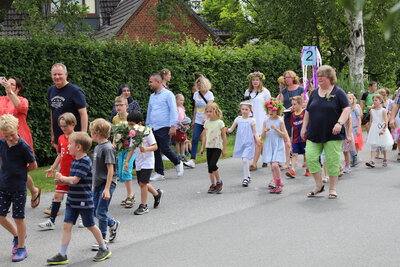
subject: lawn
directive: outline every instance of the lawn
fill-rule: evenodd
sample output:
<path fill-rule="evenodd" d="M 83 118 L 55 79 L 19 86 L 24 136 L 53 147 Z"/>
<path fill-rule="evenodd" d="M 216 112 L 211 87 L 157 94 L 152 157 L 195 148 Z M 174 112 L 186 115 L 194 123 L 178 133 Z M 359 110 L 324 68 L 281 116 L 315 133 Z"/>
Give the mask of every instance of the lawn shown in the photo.
<path fill-rule="evenodd" d="M 44 171 L 48 169 L 50 166 L 43 166 L 45 167 L 40 167 L 34 171 L 30 172 L 30 174 L 34 180 L 35 186 L 42 188 L 42 192 L 50 192 L 54 191 L 55 187 L 53 180 L 53 178 L 47 178 L 45 177 L 45 173 Z M 227 158 L 232 157 L 234 147 L 235 135 L 228 135 L 227 154 L 226 156 L 221 158 Z M 206 157 L 205 152 L 203 156 L 198 155 L 196 159 L 196 163 L 201 163 L 206 162 Z M 172 163 L 169 161 L 164 161 L 164 165 L 165 169 L 170 169 L 174 167 Z"/>

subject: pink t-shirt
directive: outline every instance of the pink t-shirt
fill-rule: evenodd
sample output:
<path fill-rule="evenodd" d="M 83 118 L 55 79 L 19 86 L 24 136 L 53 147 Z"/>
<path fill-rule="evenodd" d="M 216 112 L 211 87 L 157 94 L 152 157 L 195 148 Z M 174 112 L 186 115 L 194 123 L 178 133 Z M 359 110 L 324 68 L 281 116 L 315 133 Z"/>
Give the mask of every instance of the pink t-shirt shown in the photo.
<path fill-rule="evenodd" d="M 178 113 L 178 121 L 180 122 L 184 121 L 183 120 L 186 116 L 185 112 L 185 108 L 183 107 L 177 107 Z"/>

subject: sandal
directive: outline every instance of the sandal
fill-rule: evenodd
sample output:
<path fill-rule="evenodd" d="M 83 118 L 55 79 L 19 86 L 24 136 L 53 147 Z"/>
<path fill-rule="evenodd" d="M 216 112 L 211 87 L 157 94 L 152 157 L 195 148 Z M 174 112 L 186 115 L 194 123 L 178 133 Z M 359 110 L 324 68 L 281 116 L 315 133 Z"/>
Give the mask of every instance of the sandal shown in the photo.
<path fill-rule="evenodd" d="M 387 167 L 388 163 L 387 165 L 387 160 L 383 160 L 382 166 L 385 167 Z"/>
<path fill-rule="evenodd" d="M 366 163 L 365 162 L 366 166 L 373 168 L 375 167 L 375 163 L 372 161 L 367 162 Z"/>
<path fill-rule="evenodd" d="M 268 184 L 268 188 L 272 188 L 271 189 L 275 188 L 275 184 L 273 180 Z"/>
<path fill-rule="evenodd" d="M 249 170 L 252 171 L 256 171 L 258 169 L 257 166 L 251 165 L 250 164 Z"/>
<path fill-rule="evenodd" d="M 282 193 L 282 191 L 283 185 L 281 184 L 277 184 L 276 187 L 275 187 L 268 192 L 278 194 Z"/>
<path fill-rule="evenodd" d="M 38 192 L 37 196 L 33 199 L 31 199 L 31 207 L 34 208 L 38 207 L 40 203 L 41 192 L 41 188 L 39 186 L 38 188 Z"/>
<path fill-rule="evenodd" d="M 127 202 L 128 197 L 124 200 L 122 200 L 120 204 L 121 206 L 125 206 L 126 204 L 126 200 Z"/>
<path fill-rule="evenodd" d="M 130 198 L 128 197 L 125 202 L 125 208 L 132 208 L 135 202 L 135 201 L 134 197 Z"/>
<path fill-rule="evenodd" d="M 324 184 L 319 190 L 315 191 L 314 190 L 308 193 L 307 196 L 307 197 L 311 198 L 309 197 L 314 197 L 319 194 L 325 191 L 324 188 Z"/>
<path fill-rule="evenodd" d="M 329 199 L 336 199 L 338 197 L 335 189 L 330 189 L 329 192 L 330 192 L 328 196 Z"/>

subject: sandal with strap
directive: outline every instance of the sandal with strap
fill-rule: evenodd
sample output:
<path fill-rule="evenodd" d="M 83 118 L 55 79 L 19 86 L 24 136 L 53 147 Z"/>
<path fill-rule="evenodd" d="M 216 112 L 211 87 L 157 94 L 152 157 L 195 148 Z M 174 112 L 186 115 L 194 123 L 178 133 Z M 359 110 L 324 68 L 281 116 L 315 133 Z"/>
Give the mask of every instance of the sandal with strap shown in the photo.
<path fill-rule="evenodd" d="M 279 194 L 283 192 L 282 191 L 283 185 L 281 184 L 277 184 L 274 188 L 269 191 L 271 193 Z"/>
<path fill-rule="evenodd" d="M 315 191 L 314 190 L 308 193 L 307 196 L 307 197 L 312 198 L 310 197 L 314 197 L 319 194 L 325 191 L 324 186 L 324 184 L 319 190 Z"/>
<path fill-rule="evenodd" d="M 126 200 L 127 202 L 128 196 L 126 199 L 122 200 L 120 204 L 121 206 L 125 206 L 126 204 Z"/>
<path fill-rule="evenodd" d="M 387 165 L 387 160 L 383 160 L 382 166 L 385 167 L 387 167 L 388 163 Z"/>
<path fill-rule="evenodd" d="M 135 202 L 135 201 L 134 197 L 130 198 L 128 197 L 125 202 L 125 208 L 132 208 Z"/>
<path fill-rule="evenodd" d="M 373 168 L 375 167 L 375 163 L 372 161 L 367 162 L 366 163 L 365 162 L 366 166 Z"/>
<path fill-rule="evenodd" d="M 248 185 L 251 181 L 250 177 L 246 178 L 244 178 L 242 184 L 243 187 L 248 187 Z"/>
<path fill-rule="evenodd" d="M 329 192 L 328 198 L 331 199 L 336 199 L 338 197 L 335 189 L 330 189 Z"/>
<path fill-rule="evenodd" d="M 41 189 L 42 188 L 38 187 L 38 192 L 35 198 L 33 199 L 31 199 L 31 207 L 34 208 L 38 207 L 40 203 L 41 197 Z"/>

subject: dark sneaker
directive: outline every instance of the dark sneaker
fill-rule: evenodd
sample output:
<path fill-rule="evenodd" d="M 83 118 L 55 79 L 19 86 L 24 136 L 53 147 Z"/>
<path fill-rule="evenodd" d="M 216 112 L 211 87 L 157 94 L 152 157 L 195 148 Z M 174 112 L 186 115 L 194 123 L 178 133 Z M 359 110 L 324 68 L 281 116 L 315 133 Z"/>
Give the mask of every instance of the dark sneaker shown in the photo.
<path fill-rule="evenodd" d="M 119 221 L 115 220 L 115 224 L 109 228 L 109 242 L 114 242 L 117 236 L 118 231 L 120 223 Z"/>
<path fill-rule="evenodd" d="M 13 241 L 12 254 L 13 255 L 17 253 L 18 245 L 18 237 L 14 237 L 16 238 L 13 238 Z"/>
<path fill-rule="evenodd" d="M 110 250 L 108 249 L 110 248 L 108 248 L 104 250 L 103 248 L 99 248 L 98 252 L 97 253 L 93 258 L 93 262 L 94 261 L 98 262 L 103 261 L 110 257 L 112 254 Z"/>
<path fill-rule="evenodd" d="M 138 209 L 135 210 L 134 214 L 137 215 L 142 215 L 146 213 L 148 213 L 149 210 L 148 209 L 147 205 L 141 204 L 140 204 L 138 208 Z"/>
<path fill-rule="evenodd" d="M 28 254 L 26 248 L 18 248 L 16 253 L 12 256 L 12 262 L 18 262 L 23 261 L 27 256 L 28 258 Z"/>
<path fill-rule="evenodd" d="M 215 193 L 216 193 L 216 185 L 211 185 L 209 188 L 208 193 L 212 193 L 210 194 Z"/>
<path fill-rule="evenodd" d="M 64 265 L 69 263 L 67 256 L 68 255 L 62 256 L 59 252 L 57 255 L 51 258 L 47 259 L 47 264 L 50 265 Z"/>
<path fill-rule="evenodd" d="M 157 208 L 160 203 L 161 198 L 164 192 L 162 191 L 164 190 L 158 189 L 157 188 L 158 195 L 154 196 L 154 206 L 152 207 Z"/>
<path fill-rule="evenodd" d="M 217 182 L 216 185 L 216 193 L 219 194 L 221 193 L 223 185 L 223 184 L 222 180 L 221 182 Z"/>
<path fill-rule="evenodd" d="M 96 242 L 92 244 L 91 249 L 93 251 L 98 251 L 100 246 L 98 246 L 100 245 Z M 110 241 L 104 239 L 105 244 L 106 244 Z"/>

